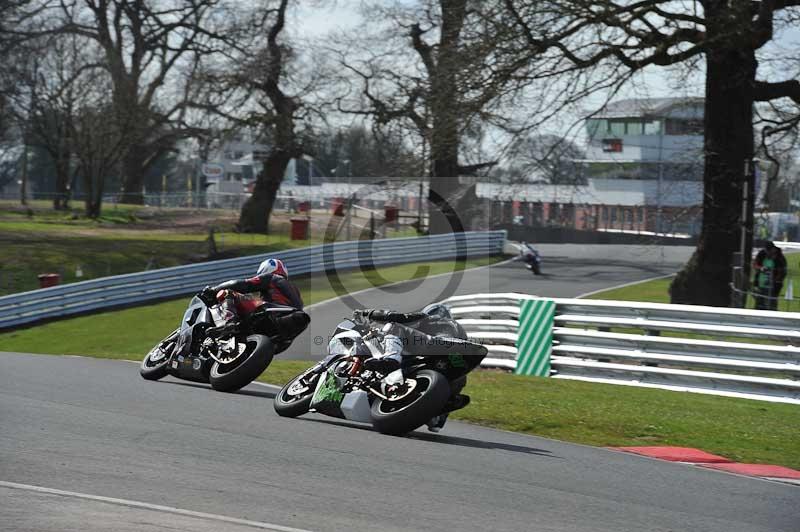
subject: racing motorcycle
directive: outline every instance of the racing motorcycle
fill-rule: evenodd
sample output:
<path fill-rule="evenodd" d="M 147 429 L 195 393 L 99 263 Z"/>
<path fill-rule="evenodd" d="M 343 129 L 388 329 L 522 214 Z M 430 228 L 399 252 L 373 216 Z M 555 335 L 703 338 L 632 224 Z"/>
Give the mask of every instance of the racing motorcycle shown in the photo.
<path fill-rule="evenodd" d="M 244 299 L 237 303 L 238 320 L 227 319 L 225 310 L 213 299 L 205 301 L 202 292 L 192 298 L 178 328 L 153 347 L 143 360 L 140 367 L 140 375 L 147 380 L 158 380 L 168 375 L 190 381 L 208 383 L 217 391 L 233 392 L 247 385 L 259 376 L 270 364 L 275 354 L 287 348 L 290 342 L 254 332 L 270 330 L 268 322 L 275 313 L 286 313 L 294 308 L 269 304 L 258 298 Z"/>
<path fill-rule="evenodd" d="M 542 259 L 540 253 L 535 249 L 530 247 L 523 251 L 520 251 L 521 255 L 521 260 L 526 264 L 526 268 L 532 271 L 533 275 L 541 275 L 541 267 Z"/>
<path fill-rule="evenodd" d="M 278 415 L 285 417 L 296 417 L 311 411 L 356 422 L 370 423 L 383 434 L 400 435 L 410 432 L 426 424 L 434 433 L 442 428 L 450 412 L 465 407 L 470 397 L 459 393 L 466 384 L 466 375 L 480 364 L 488 352 L 484 346 L 467 340 L 463 328 L 452 319 L 445 307 L 439 305 L 436 316 L 424 320 L 435 320 L 438 333 L 433 336 L 441 339 L 449 354 L 404 356 L 399 369 L 387 374 L 365 368 L 365 361 L 370 357 L 383 355 L 381 347 L 384 334 L 381 328 L 369 320 L 359 318 L 356 310 L 353 319 L 346 319 L 337 326 L 328 347 L 328 356 L 288 382 L 274 398 L 274 408 Z"/>

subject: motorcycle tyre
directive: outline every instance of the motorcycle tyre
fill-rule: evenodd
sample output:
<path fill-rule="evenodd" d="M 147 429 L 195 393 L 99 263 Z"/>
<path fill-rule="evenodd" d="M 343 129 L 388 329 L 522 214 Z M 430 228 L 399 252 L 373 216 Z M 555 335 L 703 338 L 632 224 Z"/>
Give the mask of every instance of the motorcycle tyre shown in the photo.
<path fill-rule="evenodd" d="M 148 362 L 152 353 L 162 344 L 174 336 L 180 331 L 176 329 L 150 350 L 142 361 L 140 368 L 140 375 L 146 380 L 157 381 L 164 377 L 168 374 L 168 370 L 167 365 L 170 358 L 169 356 L 164 357 L 163 362 L 150 366 Z"/>
<path fill-rule="evenodd" d="M 426 369 L 418 372 L 411 378 L 425 377 L 429 379 L 429 386 L 415 401 L 398 411 L 389 413 L 383 412 L 380 406 L 386 402 L 380 398 L 375 399 L 371 407 L 372 425 L 381 433 L 391 435 L 402 435 L 410 432 L 423 425 L 442 412 L 450 394 L 450 387 L 446 377 L 438 372 Z"/>
<path fill-rule="evenodd" d="M 310 385 L 306 395 L 299 400 L 290 402 L 284 401 L 284 395 L 292 385 L 300 378 L 306 375 L 306 372 L 297 376 L 283 386 L 274 398 L 273 405 L 275 411 L 279 416 L 284 417 L 295 418 L 308 412 L 316 387 L 318 378 L 320 374 L 318 372 Z"/>
<path fill-rule="evenodd" d="M 271 340 L 265 335 L 254 334 L 247 337 L 247 343 L 255 341 L 256 345 L 246 359 L 229 372 L 220 373 L 220 363 L 215 361 L 211 368 L 209 375 L 209 381 L 213 389 L 223 392 L 235 392 L 255 380 L 269 365 L 273 359 L 274 347 Z"/>

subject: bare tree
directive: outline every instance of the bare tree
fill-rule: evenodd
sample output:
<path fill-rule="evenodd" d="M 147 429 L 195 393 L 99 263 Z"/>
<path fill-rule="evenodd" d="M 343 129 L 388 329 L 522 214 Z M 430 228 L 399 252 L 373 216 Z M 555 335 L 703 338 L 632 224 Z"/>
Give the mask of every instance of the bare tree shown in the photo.
<path fill-rule="evenodd" d="M 416 2 L 396 2 L 389 7 L 371 3 L 365 12 L 368 22 L 355 41 L 346 39 L 337 47 L 340 62 L 351 74 L 353 89 L 340 99 L 339 109 L 347 113 L 369 115 L 380 125 L 400 122 L 416 134 L 430 163 L 431 184 L 429 198 L 431 204 L 430 229 L 433 233 L 463 230 L 457 213 L 469 199 L 472 180 L 459 179 L 486 171 L 497 162 L 497 153 L 483 153 L 484 135 L 497 131 L 520 135 L 546 121 L 559 109 L 605 83 L 605 79 L 593 80 L 579 72 L 558 80 L 560 66 L 550 58 L 534 54 L 514 26 L 514 20 L 500 1 L 442 0 L 421 0 Z M 366 50 L 361 56 L 351 53 L 355 49 Z"/>
<path fill-rule="evenodd" d="M 147 169 L 165 152 L 172 149 L 176 140 L 197 133 L 184 122 L 196 65 L 202 55 L 218 51 L 217 45 L 221 42 L 220 34 L 216 33 L 222 18 L 212 16 L 222 0 L 76 0 L 68 2 L 57 0 L 41 0 L 34 2 L 26 2 L 15 34 L 20 39 L 56 34 L 74 34 L 93 42 L 104 52 L 97 65 L 106 69 L 112 82 L 111 90 L 115 122 L 120 125 L 125 133 L 122 162 L 122 194 L 125 201 L 139 203 L 143 202 L 142 185 Z"/>
<path fill-rule="evenodd" d="M 116 171 L 124 154 L 125 140 L 124 124 L 117 123 L 113 102 L 110 97 L 113 81 L 104 71 L 91 71 L 77 79 L 74 84 L 74 89 L 82 92 L 83 96 L 79 107 L 74 110 L 74 115 L 70 122 L 70 133 L 71 141 L 78 163 L 77 172 L 81 177 L 85 199 L 85 213 L 87 217 L 96 218 L 101 215 L 103 198 L 108 177 Z"/>
<path fill-rule="evenodd" d="M 52 205 L 56 210 L 68 207 L 73 166 L 73 150 L 70 137 L 75 110 L 84 94 L 76 90 L 75 84 L 85 65 L 85 58 L 90 57 L 86 42 L 74 35 L 51 35 L 27 42 L 17 50 L 18 60 L 8 70 L 17 85 L 15 104 L 17 119 L 27 135 L 27 142 L 44 150 L 51 158 L 55 172 L 55 194 Z"/>
<path fill-rule="evenodd" d="M 795 15 L 798 0 L 700 0 L 688 2 L 655 1 L 627 2 L 575 0 L 565 1 L 504 0 L 531 49 L 546 53 L 558 52 L 573 68 L 584 68 L 604 62 L 614 62 L 635 71 L 651 66 L 686 65 L 704 59 L 706 72 L 705 107 L 705 149 L 703 223 L 699 241 L 693 256 L 671 285 L 670 291 L 672 302 L 717 305 L 729 305 L 732 258 L 735 251 L 739 250 L 744 230 L 745 258 L 752 247 L 752 216 L 741 220 L 742 200 L 746 189 L 751 202 L 754 195 L 753 180 L 745 178 L 746 163 L 752 160 L 754 151 L 753 102 L 790 98 L 800 105 L 800 82 L 792 79 L 776 82 L 762 81 L 757 74 L 759 50 L 772 40 L 776 29 Z M 541 17 L 550 19 L 546 31 L 542 31 Z M 749 273 L 749 260 L 744 260 L 744 268 Z"/>
<path fill-rule="evenodd" d="M 542 181 L 553 184 L 577 185 L 582 183 L 580 163 L 575 162 L 586 155 L 581 148 L 569 139 L 550 134 L 528 136 L 520 138 L 509 148 L 508 155 L 509 163 L 503 170 L 501 174 L 515 181 L 527 182 L 536 181 Z"/>
<path fill-rule="evenodd" d="M 262 141 L 269 146 L 261 173 L 257 176 L 252 195 L 245 203 L 240 214 L 239 229 L 246 232 L 268 232 L 273 203 L 290 161 L 309 151 L 308 135 L 309 120 L 316 112 L 310 101 L 319 80 L 325 74 L 318 65 L 309 65 L 305 56 L 289 42 L 286 29 L 288 9 L 295 4 L 287 0 L 273 0 L 250 11 L 238 12 L 239 22 L 234 30 L 237 38 L 228 40 L 233 45 L 225 53 L 226 61 L 207 61 L 204 70 L 205 92 L 203 110 L 220 115 L 239 127 L 248 127 L 257 131 Z"/>

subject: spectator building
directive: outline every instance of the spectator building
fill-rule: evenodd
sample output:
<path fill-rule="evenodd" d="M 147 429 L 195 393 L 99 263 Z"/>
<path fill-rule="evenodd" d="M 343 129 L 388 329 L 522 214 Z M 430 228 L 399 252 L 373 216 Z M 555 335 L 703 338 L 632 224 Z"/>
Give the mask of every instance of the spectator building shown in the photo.
<path fill-rule="evenodd" d="M 700 98 L 657 98 L 653 99 L 629 99 L 610 103 L 590 116 L 585 122 L 587 138 L 586 155 L 577 166 L 583 175 L 575 181 L 587 184 L 574 186 L 546 184 L 521 184 L 515 185 L 479 184 L 477 195 L 491 202 L 491 208 L 485 210 L 491 226 L 513 224 L 537 227 L 556 226 L 590 230 L 699 234 L 702 199 L 704 99 Z"/>

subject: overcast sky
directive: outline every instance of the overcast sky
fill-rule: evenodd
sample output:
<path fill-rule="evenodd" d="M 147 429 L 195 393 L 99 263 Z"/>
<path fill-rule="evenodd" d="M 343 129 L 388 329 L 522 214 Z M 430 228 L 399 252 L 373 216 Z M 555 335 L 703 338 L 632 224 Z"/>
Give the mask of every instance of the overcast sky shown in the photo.
<path fill-rule="evenodd" d="M 306 3 L 292 13 L 294 34 L 309 39 L 323 37 L 333 31 L 347 30 L 356 27 L 361 21 L 359 10 L 360 0 L 329 0 Z M 630 98 L 702 96 L 704 88 L 704 77 L 700 71 L 685 79 L 676 68 L 672 70 L 652 67 L 639 75 L 635 82 L 624 88 L 614 99 Z M 796 27 L 779 33 L 774 41 L 762 50 L 771 55 L 777 53 L 783 56 L 794 57 L 800 62 L 800 28 Z M 763 68 L 758 72 L 769 81 L 776 81 L 786 79 L 786 73 L 770 69 Z M 559 134 L 567 124 L 574 122 L 578 115 L 565 115 L 559 124 L 553 126 L 552 130 L 543 132 Z M 605 101 L 606 95 L 599 94 L 585 101 L 583 106 L 586 110 L 597 108 Z M 799 66 L 795 64 L 795 74 Z"/>

